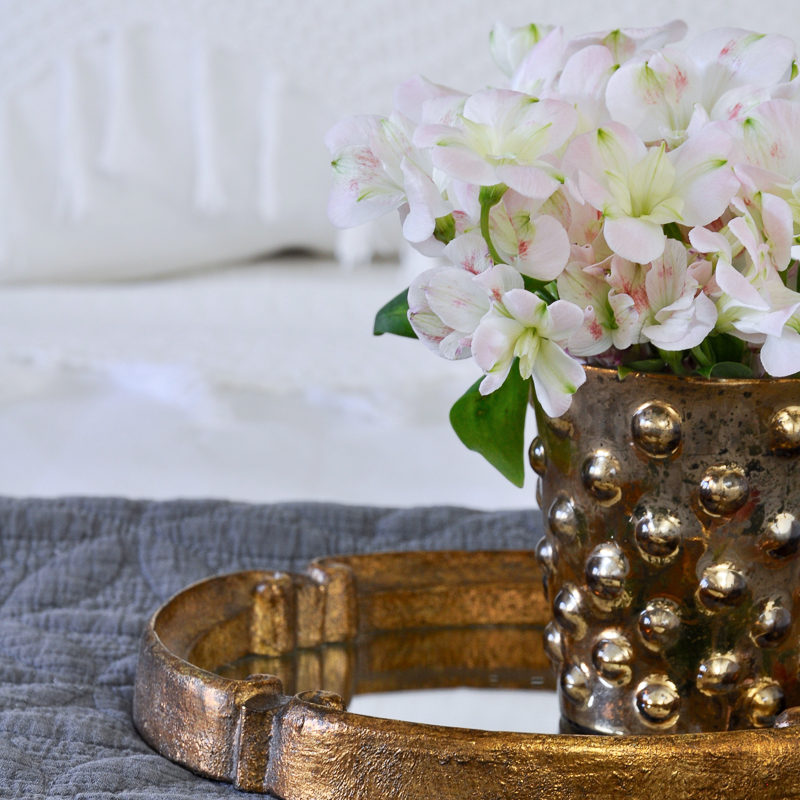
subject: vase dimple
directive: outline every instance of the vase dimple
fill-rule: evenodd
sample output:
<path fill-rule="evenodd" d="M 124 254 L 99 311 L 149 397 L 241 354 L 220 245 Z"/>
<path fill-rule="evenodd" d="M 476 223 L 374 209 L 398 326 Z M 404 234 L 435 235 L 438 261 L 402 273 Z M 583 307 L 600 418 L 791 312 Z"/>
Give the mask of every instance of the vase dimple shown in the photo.
<path fill-rule="evenodd" d="M 778 514 L 770 522 L 760 537 L 759 545 L 769 558 L 778 561 L 783 561 L 794 558 L 800 551 L 800 524 L 793 514 L 784 512 Z"/>
<path fill-rule="evenodd" d="M 761 728 L 772 727 L 776 718 L 785 709 L 785 695 L 783 690 L 777 682 L 769 680 L 764 680 L 752 687 L 746 695 L 744 703 L 748 720 L 753 727 Z"/>
<path fill-rule="evenodd" d="M 702 663 L 699 668 L 696 681 L 698 689 L 704 694 L 711 696 L 725 695 L 735 690 L 741 674 L 741 667 L 737 658 L 733 654 L 721 655 L 717 654 Z"/>
<path fill-rule="evenodd" d="M 638 630 L 644 644 L 648 649 L 658 652 L 664 651 L 676 643 L 680 635 L 681 621 L 679 605 L 673 600 L 668 598 L 654 598 L 648 602 L 638 618 Z"/>
<path fill-rule="evenodd" d="M 536 436 L 531 443 L 529 450 L 529 463 L 534 472 L 541 477 L 545 475 L 547 462 L 544 444 L 540 436 Z"/>
<path fill-rule="evenodd" d="M 653 458 L 666 458 L 672 455 L 680 446 L 682 435 L 682 427 L 680 415 L 673 407 L 664 402 L 654 401 L 644 405 L 637 410 L 632 419 L 631 431 L 633 439 L 637 446 L 649 456 Z"/>
<path fill-rule="evenodd" d="M 623 634 L 616 630 L 609 630 L 602 633 L 592 650 L 592 662 L 595 669 L 602 680 L 612 687 L 621 687 L 626 685 L 630 682 L 632 675 L 632 670 L 631 666 L 634 656 L 633 648 L 629 640 Z"/>
<path fill-rule="evenodd" d="M 718 613 L 740 605 L 745 599 L 747 592 L 747 583 L 742 573 L 732 563 L 723 563 L 710 566 L 703 573 L 697 593 L 698 600 L 705 610 L 712 613 Z"/>
<path fill-rule="evenodd" d="M 574 639 L 579 640 L 585 636 L 587 629 L 587 623 L 581 595 L 577 587 L 572 584 L 567 583 L 560 589 L 553 602 L 553 613 L 555 621 L 561 630 L 571 635 Z"/>
<path fill-rule="evenodd" d="M 741 466 L 734 464 L 718 464 L 708 468 L 701 478 L 699 488 L 699 497 L 700 503 L 707 514 L 714 517 L 730 516 L 744 506 L 748 499 L 750 488 L 745 472 Z"/>
<path fill-rule="evenodd" d="M 583 465 L 582 474 L 584 488 L 595 500 L 604 505 L 612 505 L 620 499 L 621 495 L 620 478 L 621 468 L 619 460 L 606 449 L 600 449 L 587 457 Z"/>
<path fill-rule="evenodd" d="M 634 700 L 635 706 L 642 720 L 648 727 L 659 728 L 668 728 L 675 724 L 680 713 L 681 703 L 680 695 L 674 683 L 664 674 L 653 674 L 644 679 L 637 687 L 634 694 Z"/>
<path fill-rule="evenodd" d="M 571 702 L 577 705 L 582 706 L 586 704 L 591 696 L 592 692 L 587 668 L 583 665 L 576 665 L 574 664 L 565 666 L 561 674 L 560 684 L 562 691 Z"/>
<path fill-rule="evenodd" d="M 800 450 L 800 406 L 792 405 L 783 408 L 775 413 L 770 420 L 769 424 L 770 442 L 771 451 L 786 455 L 796 455 Z"/>
<path fill-rule="evenodd" d="M 612 542 L 608 542 L 597 546 L 586 561 L 585 576 L 587 585 L 592 594 L 603 600 L 614 600 L 622 596 L 625 588 L 625 580 L 629 571 L 628 561 L 617 544 Z"/>
<path fill-rule="evenodd" d="M 655 564 L 663 564 L 671 562 L 679 554 L 681 539 L 681 523 L 679 518 L 667 509 L 661 508 L 650 509 L 644 508 L 635 513 L 634 537 L 638 550 L 645 561 Z"/>
<path fill-rule="evenodd" d="M 571 544 L 577 538 L 579 531 L 579 519 L 573 500 L 567 495 L 562 493 L 558 495 L 551 505 L 548 514 L 549 527 L 554 536 L 565 545 Z"/>
<path fill-rule="evenodd" d="M 791 631 L 792 619 L 791 613 L 784 607 L 770 600 L 759 615 L 750 631 L 750 635 L 754 643 L 762 649 L 769 649 L 778 647 L 785 641 Z"/>

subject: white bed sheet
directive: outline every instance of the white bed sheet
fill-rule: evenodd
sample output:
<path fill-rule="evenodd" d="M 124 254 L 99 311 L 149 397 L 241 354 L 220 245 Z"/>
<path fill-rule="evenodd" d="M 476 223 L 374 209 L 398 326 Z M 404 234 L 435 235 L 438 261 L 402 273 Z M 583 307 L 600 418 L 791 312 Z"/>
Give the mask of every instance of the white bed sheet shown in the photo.
<path fill-rule="evenodd" d="M 0 297 L 0 493 L 42 496 L 80 494 L 159 498 L 214 496 L 247 501 L 313 500 L 384 505 L 453 504 L 481 508 L 531 507 L 535 504 L 532 473 L 524 490 L 518 490 L 458 441 L 447 420 L 450 406 L 480 374 L 472 362 L 446 363 L 414 341 L 370 335 L 375 310 L 404 287 L 404 277 L 397 267 L 385 265 L 347 274 L 331 263 L 290 259 L 159 281 L 117 284 L 2 287 Z"/>

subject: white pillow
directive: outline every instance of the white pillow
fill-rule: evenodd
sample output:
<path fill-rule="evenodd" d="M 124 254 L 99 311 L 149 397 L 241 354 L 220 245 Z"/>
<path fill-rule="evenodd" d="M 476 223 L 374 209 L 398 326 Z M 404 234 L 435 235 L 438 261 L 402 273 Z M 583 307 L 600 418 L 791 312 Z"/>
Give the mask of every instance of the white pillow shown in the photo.
<path fill-rule="evenodd" d="M 206 266 L 299 246 L 332 252 L 336 234 L 326 219 L 325 202 L 329 179 L 329 156 L 321 141 L 336 115 L 306 93 L 290 85 L 262 59 L 203 44 L 198 38 L 152 25 L 106 31 L 53 58 L 49 66 L 0 101 L 0 280 L 133 278 Z"/>

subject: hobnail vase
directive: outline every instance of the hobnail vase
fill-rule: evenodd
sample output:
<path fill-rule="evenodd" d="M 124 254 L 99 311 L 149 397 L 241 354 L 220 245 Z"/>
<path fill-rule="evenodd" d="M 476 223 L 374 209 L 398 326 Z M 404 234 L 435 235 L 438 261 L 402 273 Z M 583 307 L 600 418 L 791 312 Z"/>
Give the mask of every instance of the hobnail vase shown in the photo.
<path fill-rule="evenodd" d="M 545 632 L 545 646 L 558 674 L 562 715 L 571 729 L 613 734 L 717 731 L 770 726 L 784 707 L 799 705 L 800 607 L 800 434 L 800 379 L 721 380 L 634 373 L 621 380 L 614 370 L 587 367 L 587 378 L 564 417 L 550 419 L 537 407 L 538 435 L 530 447 L 530 462 L 540 477 L 538 500 L 548 519 L 547 533 L 537 549 L 554 618 Z"/>

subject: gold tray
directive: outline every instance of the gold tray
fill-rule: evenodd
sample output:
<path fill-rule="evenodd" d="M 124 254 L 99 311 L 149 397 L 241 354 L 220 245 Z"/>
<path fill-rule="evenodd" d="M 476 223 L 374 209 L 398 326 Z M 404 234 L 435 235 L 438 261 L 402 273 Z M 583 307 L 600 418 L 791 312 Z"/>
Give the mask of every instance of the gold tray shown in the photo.
<path fill-rule="evenodd" d="M 553 735 L 487 732 L 373 718 L 346 712 L 346 702 L 356 693 L 449 686 L 553 686 L 540 632 L 551 615 L 532 551 L 469 552 L 398 552 L 314 560 L 305 574 L 249 571 L 204 580 L 180 592 L 154 614 L 142 638 L 134 699 L 134 722 L 142 737 L 161 754 L 202 775 L 286 800 L 498 800 L 679 799 L 778 800 L 800 797 L 800 732 L 797 709 L 784 712 L 774 729 L 705 734 L 629 736 Z"/>

